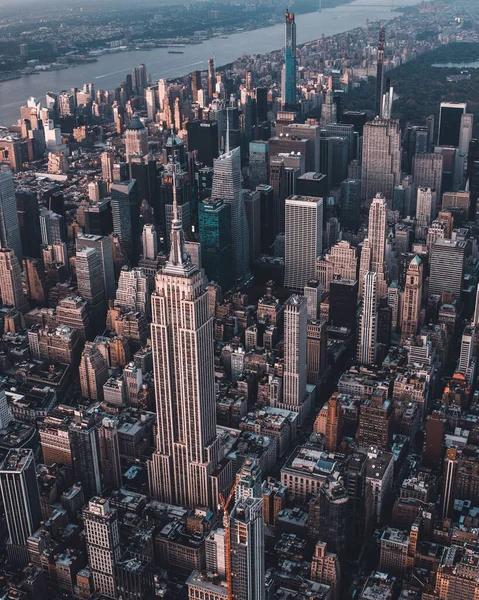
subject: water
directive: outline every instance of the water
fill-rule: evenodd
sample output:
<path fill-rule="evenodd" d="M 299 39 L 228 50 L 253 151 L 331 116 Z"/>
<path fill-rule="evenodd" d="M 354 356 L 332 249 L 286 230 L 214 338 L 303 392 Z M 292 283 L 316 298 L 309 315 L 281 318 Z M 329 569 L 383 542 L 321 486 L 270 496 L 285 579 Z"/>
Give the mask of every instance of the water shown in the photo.
<path fill-rule="evenodd" d="M 27 97 L 32 96 L 44 100 L 45 92 L 67 90 L 73 87 L 80 87 L 87 82 L 93 82 L 96 89 L 113 89 L 121 83 L 131 68 L 141 63 L 145 64 L 153 79 L 178 77 L 192 71 L 205 69 L 209 58 L 216 56 L 216 64 L 220 65 L 232 62 L 243 54 L 261 54 L 280 49 L 284 44 L 284 24 L 280 24 L 260 29 L 232 34 L 225 39 L 214 38 L 197 45 L 184 46 L 182 54 L 169 54 L 166 48 L 122 52 L 100 56 L 97 62 L 58 71 L 52 71 L 0 83 L 0 124 L 9 125 L 16 122 L 19 117 L 19 108 L 26 103 Z M 320 38 L 323 33 L 327 36 L 348 31 L 364 24 L 367 20 L 376 21 L 384 21 L 395 17 L 399 14 L 391 10 L 391 0 L 355 0 L 353 3 L 312 13 L 297 16 L 297 44 Z M 399 0 L 402 6 L 409 6 L 417 4 L 419 0 Z"/>

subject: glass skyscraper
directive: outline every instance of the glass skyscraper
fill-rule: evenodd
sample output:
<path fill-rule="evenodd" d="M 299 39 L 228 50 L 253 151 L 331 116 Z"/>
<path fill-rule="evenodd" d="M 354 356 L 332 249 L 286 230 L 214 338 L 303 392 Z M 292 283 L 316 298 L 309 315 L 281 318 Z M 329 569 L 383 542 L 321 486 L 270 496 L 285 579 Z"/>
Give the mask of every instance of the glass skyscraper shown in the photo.
<path fill-rule="evenodd" d="M 209 199 L 199 204 L 199 232 L 202 251 L 203 264 L 208 280 L 217 282 L 225 291 L 233 286 L 233 274 L 231 269 L 232 259 L 231 234 L 231 206 L 220 199 Z"/>

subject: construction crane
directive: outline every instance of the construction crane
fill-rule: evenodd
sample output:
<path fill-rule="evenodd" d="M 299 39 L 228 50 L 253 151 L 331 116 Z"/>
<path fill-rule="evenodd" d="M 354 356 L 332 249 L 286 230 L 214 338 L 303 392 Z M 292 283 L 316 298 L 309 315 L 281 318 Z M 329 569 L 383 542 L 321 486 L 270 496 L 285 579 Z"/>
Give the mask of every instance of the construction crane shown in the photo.
<path fill-rule="evenodd" d="M 220 507 L 223 512 L 223 525 L 225 533 L 225 570 L 226 574 L 227 600 L 233 600 L 232 581 L 231 550 L 231 534 L 230 513 L 229 506 L 233 497 L 234 497 L 236 490 L 241 478 L 242 472 L 241 470 L 237 475 L 237 476 L 229 494 L 225 500 L 223 494 L 219 493 Z"/>

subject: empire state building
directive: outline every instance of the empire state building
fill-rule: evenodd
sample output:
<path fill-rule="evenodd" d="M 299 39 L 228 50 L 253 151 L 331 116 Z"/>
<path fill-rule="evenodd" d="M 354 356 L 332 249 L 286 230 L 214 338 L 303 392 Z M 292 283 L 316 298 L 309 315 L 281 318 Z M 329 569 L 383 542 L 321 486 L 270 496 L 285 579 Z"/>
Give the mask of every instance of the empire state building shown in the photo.
<path fill-rule="evenodd" d="M 216 432 L 213 325 L 208 312 L 208 300 L 201 274 L 185 251 L 182 224 L 178 216 L 175 181 L 173 181 L 173 216 L 171 234 L 171 247 L 167 265 L 156 275 L 156 288 L 151 298 L 152 312 L 152 323 L 151 328 L 157 415 L 157 439 L 156 450 L 148 464 L 150 494 L 158 500 L 190 507 L 216 505 L 210 476 L 218 463 L 218 444 Z M 176 164 L 173 164 L 173 177 L 176 178 Z"/>

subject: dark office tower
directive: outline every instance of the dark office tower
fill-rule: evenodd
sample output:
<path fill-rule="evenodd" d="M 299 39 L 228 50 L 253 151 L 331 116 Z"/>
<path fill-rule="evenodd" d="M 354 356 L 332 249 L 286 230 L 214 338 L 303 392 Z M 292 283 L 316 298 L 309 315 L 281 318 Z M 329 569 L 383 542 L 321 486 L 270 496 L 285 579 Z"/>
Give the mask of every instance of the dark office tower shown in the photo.
<path fill-rule="evenodd" d="M 213 168 L 209 167 L 205 167 L 198 170 L 195 177 L 196 182 L 197 194 L 197 199 L 202 200 L 209 198 L 211 194 L 213 178 Z"/>
<path fill-rule="evenodd" d="M 86 207 L 85 216 L 85 232 L 94 235 L 109 235 L 113 230 L 113 223 L 111 205 L 111 198 L 105 198 L 97 202 L 92 202 Z"/>
<path fill-rule="evenodd" d="M 277 156 L 284 153 L 291 154 L 291 153 L 300 154 L 305 157 L 305 167 L 306 171 L 315 171 L 315 140 L 303 137 L 300 133 L 299 136 L 290 136 L 282 135 L 269 139 L 269 154 L 270 158 Z"/>
<path fill-rule="evenodd" d="M 361 181 L 353 179 L 345 179 L 341 185 L 340 210 L 340 221 L 343 228 L 352 231 L 353 233 L 357 233 L 360 223 L 361 193 Z"/>
<path fill-rule="evenodd" d="M 296 182 L 296 195 L 311 196 L 319 198 L 326 198 L 328 195 L 328 186 L 327 177 L 324 173 L 308 172 L 299 177 Z"/>
<path fill-rule="evenodd" d="M 9 559 L 13 566 L 20 567 L 25 566 L 29 561 L 27 549 L 27 538 L 39 527 L 41 518 L 41 509 L 35 469 L 33 452 L 29 449 L 14 449 L 9 451 L 0 468 L 0 484 L 2 495 L 4 515 L 7 523 L 9 537 L 7 544 Z"/>
<path fill-rule="evenodd" d="M 281 82 L 282 88 L 281 94 L 283 105 L 290 105 L 296 103 L 297 95 L 296 85 L 297 69 L 296 44 L 296 32 L 295 15 L 287 10 L 285 14 L 285 61 L 283 66 Z"/>
<path fill-rule="evenodd" d="M 268 88 L 256 88 L 257 117 L 258 123 L 262 123 L 268 120 Z"/>
<path fill-rule="evenodd" d="M 157 165 L 156 161 L 152 158 L 144 157 L 132 157 L 129 163 L 130 175 L 130 179 L 136 181 L 136 193 L 139 204 L 144 200 L 156 210 L 158 202 L 158 188 Z"/>
<path fill-rule="evenodd" d="M 283 159 L 279 158 L 273 158 L 270 160 L 269 173 L 269 182 L 274 194 L 274 207 L 273 211 L 274 225 L 274 235 L 284 232 L 285 226 L 284 217 L 285 219 L 285 200 L 287 196 L 287 185 L 285 168 Z"/>
<path fill-rule="evenodd" d="M 261 141 L 252 141 L 249 145 L 249 177 L 251 188 L 261 184 L 265 184 L 268 180 L 268 143 Z"/>
<path fill-rule="evenodd" d="M 440 106 L 438 137 L 438 146 L 451 146 L 458 147 L 460 138 L 462 115 L 466 113 L 467 107 L 467 103 L 447 102 L 442 102 Z"/>
<path fill-rule="evenodd" d="M 385 29 L 381 26 L 379 33 L 379 39 L 377 59 L 377 70 L 376 93 L 375 116 L 382 117 L 382 103 L 383 97 L 384 75 L 383 71 L 384 65 L 385 36 Z"/>
<path fill-rule="evenodd" d="M 215 71 L 214 59 L 208 59 L 207 68 L 207 74 L 208 98 L 211 100 L 215 91 L 216 82 Z"/>
<path fill-rule="evenodd" d="M 354 126 L 354 131 L 358 133 L 359 137 L 362 137 L 363 133 L 363 128 L 367 121 L 367 113 L 363 111 L 344 111 L 342 115 L 341 122 L 343 124 L 350 124 Z"/>
<path fill-rule="evenodd" d="M 69 435 L 71 447 L 74 475 L 77 481 L 81 482 L 84 492 L 86 498 L 90 498 L 95 495 L 101 493 L 101 485 L 100 462 L 97 432 L 94 422 L 92 418 L 75 410 L 75 417 L 69 429 Z"/>
<path fill-rule="evenodd" d="M 231 267 L 232 259 L 231 236 L 231 206 L 220 199 L 207 199 L 199 204 L 199 233 L 202 252 L 203 266 L 208 280 L 217 282 L 223 290 L 228 291 L 233 286 L 233 275 Z"/>
<path fill-rule="evenodd" d="M 366 473 L 367 455 L 357 452 L 350 457 L 344 479 L 349 498 L 349 511 L 347 523 L 351 538 L 351 542 L 346 549 L 349 556 L 355 556 L 359 553 L 363 543 L 367 526 L 366 517 Z M 355 432 L 343 431 L 343 435 L 349 435 L 353 436 Z"/>
<path fill-rule="evenodd" d="M 344 327 L 350 330 L 353 334 L 356 332 L 357 312 L 358 286 L 358 282 L 348 279 L 344 279 L 339 276 L 337 276 L 330 282 L 329 317 L 330 323 L 335 327 Z"/>
<path fill-rule="evenodd" d="M 218 147 L 218 123 L 215 121 L 206 121 L 194 120 L 186 122 L 186 127 L 188 138 L 188 148 L 190 152 L 194 150 L 198 151 L 198 160 L 208 167 L 212 167 L 214 159 L 218 157 L 219 152 Z"/>
<path fill-rule="evenodd" d="M 426 127 L 416 126 L 408 127 L 407 134 L 407 169 L 408 173 L 411 173 L 413 159 L 416 154 L 428 154 L 430 145 L 429 136 L 429 129 Z"/>
<path fill-rule="evenodd" d="M 276 233 L 275 230 L 275 201 L 273 188 L 269 185 L 259 185 L 256 189 L 260 195 L 261 245 L 261 254 L 271 254 L 271 248 L 274 243 Z"/>
<path fill-rule="evenodd" d="M 124 600 L 137 600 L 153 598 L 155 595 L 153 572 L 151 564 L 151 560 L 138 556 L 128 551 L 115 563 L 115 576 L 118 596 Z"/>
<path fill-rule="evenodd" d="M 136 180 L 131 180 L 120 183 L 116 183 L 111 186 L 111 204 L 113 220 L 113 231 L 119 237 L 122 255 L 134 265 L 140 253 L 140 240 L 139 203 L 136 196 Z"/>
<path fill-rule="evenodd" d="M 98 430 L 100 462 L 104 485 L 116 489 L 120 487 L 122 482 L 121 477 L 121 471 L 119 445 L 118 438 L 118 421 L 112 417 L 103 417 L 101 426 Z"/>
<path fill-rule="evenodd" d="M 260 255 L 261 249 L 261 202 L 260 193 L 256 191 L 245 190 L 243 193 L 249 230 L 249 252 L 251 266 L 254 262 Z"/>
<path fill-rule="evenodd" d="M 22 251 L 24 256 L 36 258 L 40 258 L 41 235 L 40 226 L 38 201 L 34 193 L 22 190 L 16 193 L 16 203 Z"/>
<path fill-rule="evenodd" d="M 197 102 L 198 100 L 198 91 L 202 89 L 201 72 L 199 71 L 195 71 L 190 74 L 191 80 L 191 93 L 193 102 Z"/>
<path fill-rule="evenodd" d="M 436 469 L 440 467 L 443 458 L 444 442 L 444 438 L 447 422 L 444 414 L 438 411 L 435 411 L 426 417 L 425 430 L 425 434 L 423 460 L 426 466 Z"/>
<path fill-rule="evenodd" d="M 43 194 L 43 200 L 47 208 L 53 212 L 60 215 L 65 216 L 65 207 L 64 196 L 61 191 L 55 190 L 57 191 L 49 191 Z"/>

